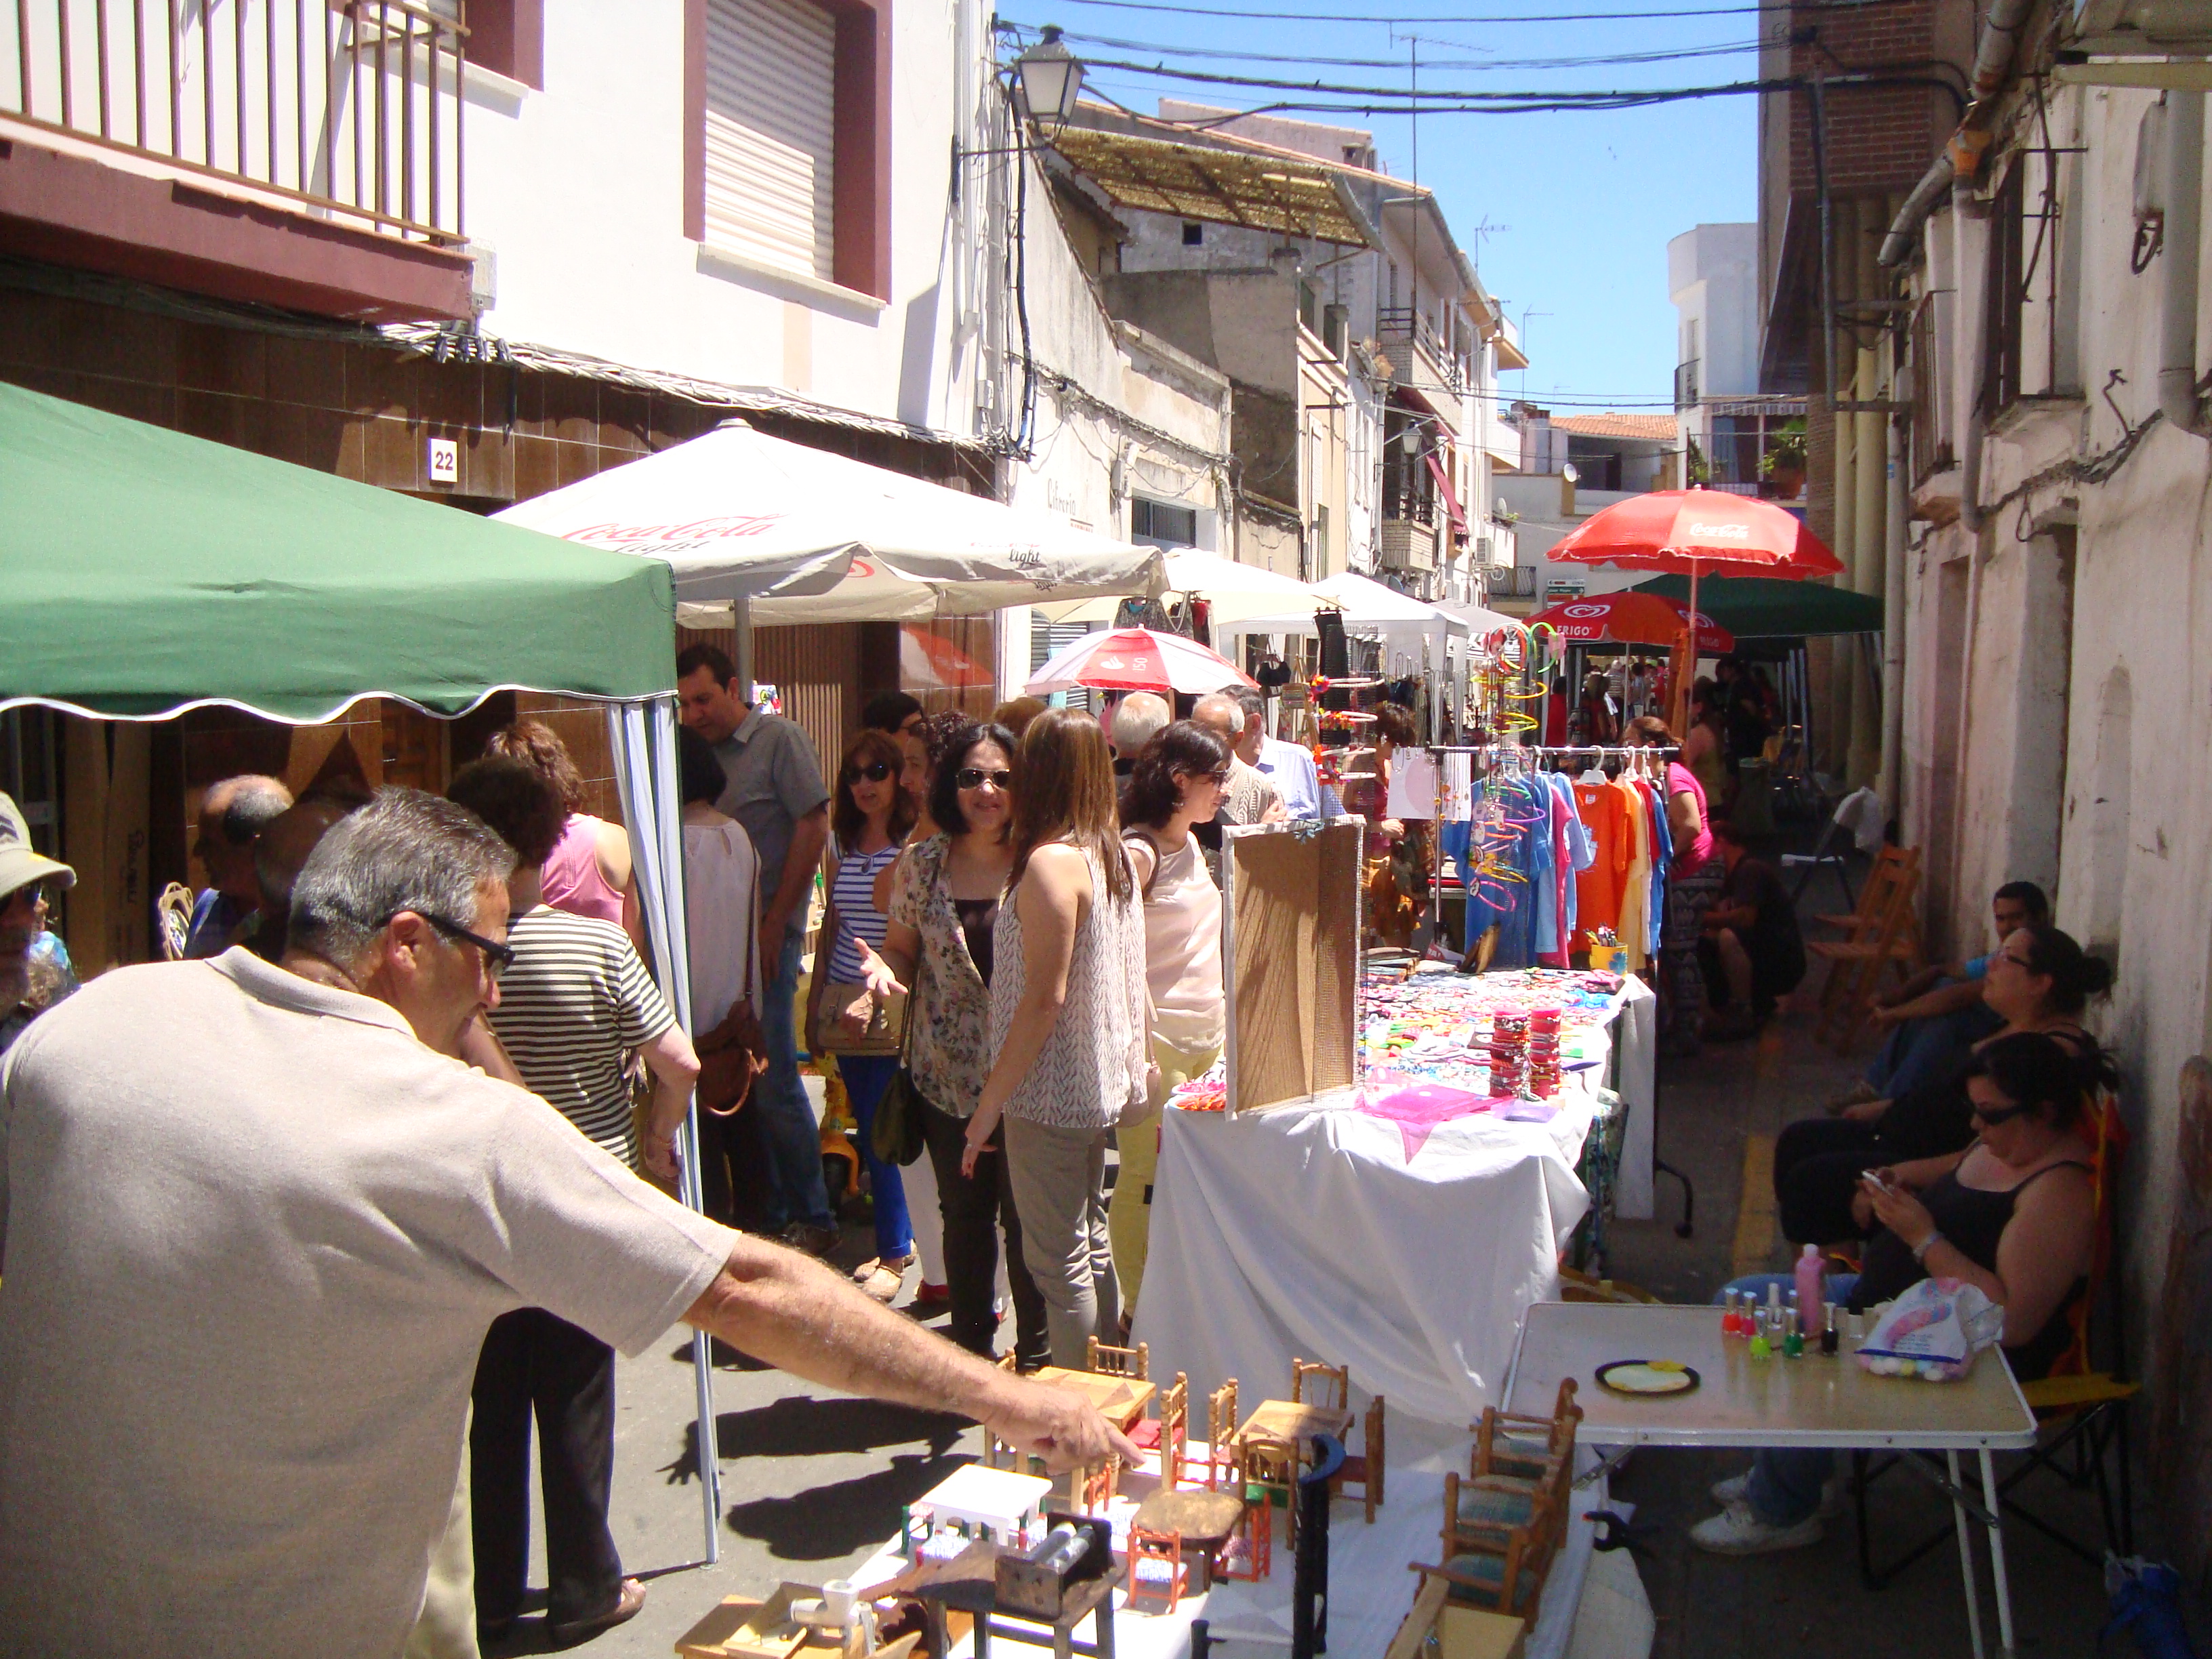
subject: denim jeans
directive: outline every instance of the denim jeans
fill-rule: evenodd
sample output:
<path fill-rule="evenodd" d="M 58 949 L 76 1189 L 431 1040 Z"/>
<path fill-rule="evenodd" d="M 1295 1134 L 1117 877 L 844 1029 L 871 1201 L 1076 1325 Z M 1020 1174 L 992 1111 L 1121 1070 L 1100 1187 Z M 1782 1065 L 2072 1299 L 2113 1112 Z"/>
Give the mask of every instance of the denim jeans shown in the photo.
<path fill-rule="evenodd" d="M 822 1169 L 819 1127 L 798 1070 L 794 1001 L 802 951 L 801 934 L 787 931 L 772 976 L 765 987 L 761 1018 L 769 1057 L 768 1069 L 756 1085 L 750 1108 L 757 1110 L 775 1173 L 767 1219 L 770 1231 L 780 1231 L 793 1221 L 834 1228 Z"/>
<path fill-rule="evenodd" d="M 1758 1520 L 1774 1527 L 1791 1527 L 1814 1516 L 1819 1509 L 1823 1489 L 1833 1467 L 1833 1453 L 1827 1449 L 1771 1448 L 1755 1451 L 1748 1493 L 1748 1504 Z M 1731 1280 L 1713 1297 L 1716 1304 L 1723 1303 L 1729 1290 L 1763 1304 L 1770 1284 L 1778 1285 L 1784 1297 L 1795 1286 L 1794 1274 L 1759 1273 Z M 1840 1305 L 1848 1300 L 1859 1279 L 1856 1273 L 1828 1274 L 1825 1280 L 1825 1299 Z"/>
<path fill-rule="evenodd" d="M 1891 1030 L 1864 1075 L 1864 1081 L 1883 1098 L 1896 1099 L 1933 1080 L 1954 1055 L 2002 1026 L 2002 1018 L 1984 1004 L 1940 1016 L 1908 1021 Z"/>
<path fill-rule="evenodd" d="M 878 1256 L 896 1260 L 911 1254 L 914 1241 L 900 1168 L 880 1160 L 873 1148 L 872 1127 L 876 1109 L 899 1066 L 897 1056 L 843 1054 L 837 1057 L 837 1070 L 844 1083 L 857 1126 L 859 1151 L 871 1181 L 876 1245 Z"/>

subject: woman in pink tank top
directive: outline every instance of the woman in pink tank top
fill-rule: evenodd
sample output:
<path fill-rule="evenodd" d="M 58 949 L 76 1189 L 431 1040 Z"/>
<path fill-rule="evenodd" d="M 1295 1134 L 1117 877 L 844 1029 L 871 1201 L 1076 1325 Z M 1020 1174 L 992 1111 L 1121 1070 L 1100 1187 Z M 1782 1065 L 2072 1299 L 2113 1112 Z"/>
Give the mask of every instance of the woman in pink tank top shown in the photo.
<path fill-rule="evenodd" d="M 560 837 L 543 869 L 543 892 L 545 903 L 568 913 L 611 921 L 629 928 L 635 939 L 638 931 L 626 912 L 632 872 L 627 834 L 619 826 L 577 810 L 587 796 L 581 776 L 560 737 L 541 722 L 524 719 L 499 730 L 487 744 L 487 752 L 521 760 L 547 779 L 559 793 L 568 813 Z"/>

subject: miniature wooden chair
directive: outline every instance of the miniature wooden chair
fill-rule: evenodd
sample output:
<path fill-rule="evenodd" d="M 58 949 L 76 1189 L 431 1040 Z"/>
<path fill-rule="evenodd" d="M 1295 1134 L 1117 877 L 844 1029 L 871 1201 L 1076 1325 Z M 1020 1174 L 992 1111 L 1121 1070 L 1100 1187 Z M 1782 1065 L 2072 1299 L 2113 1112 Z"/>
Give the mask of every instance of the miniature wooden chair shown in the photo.
<path fill-rule="evenodd" d="M 1187 1374 L 1177 1372 L 1174 1383 L 1158 1397 L 1158 1414 L 1135 1425 L 1128 1437 L 1142 1449 L 1158 1451 L 1160 1462 L 1160 1480 L 1164 1490 L 1172 1490 L 1179 1484 L 1188 1453 L 1188 1389 Z"/>
<path fill-rule="evenodd" d="M 1206 1487 L 1214 1490 L 1225 1481 L 1233 1486 L 1236 1469 L 1236 1438 L 1239 1425 L 1237 1379 L 1230 1378 L 1208 1398 Z"/>
<path fill-rule="evenodd" d="M 1149 1344 L 1139 1343 L 1133 1349 L 1103 1346 L 1095 1335 L 1088 1339 L 1085 1370 L 1093 1373 L 1149 1381 Z"/>
<path fill-rule="evenodd" d="M 1528 1620 L 1536 1610 L 1551 1562 L 1549 1553 L 1533 1551 L 1524 1528 L 1512 1528 L 1502 1536 L 1500 1551 L 1457 1554 L 1442 1565 L 1411 1564 L 1411 1570 L 1422 1575 L 1424 1586 L 1432 1576 L 1450 1583 L 1449 1600 Z"/>
<path fill-rule="evenodd" d="M 1248 1502 L 1255 1502 L 1263 1510 L 1272 1510 L 1276 1492 L 1281 1492 L 1285 1516 L 1285 1542 L 1295 1547 L 1297 1537 L 1297 1487 L 1302 1468 L 1300 1449 L 1296 1442 L 1258 1434 L 1247 1434 L 1237 1444 L 1238 1480 Z"/>
<path fill-rule="evenodd" d="M 1340 1494 L 1347 1486 L 1357 1482 L 1361 1490 L 1367 1524 L 1373 1524 L 1375 1510 L 1383 1503 L 1385 1475 L 1385 1399 L 1378 1395 L 1372 1400 L 1366 1413 L 1362 1450 L 1357 1455 L 1346 1454 L 1334 1483 L 1335 1491 Z"/>
<path fill-rule="evenodd" d="M 1218 1556 L 1212 1575 L 1213 1578 L 1255 1582 L 1271 1577 L 1273 1529 L 1271 1505 L 1263 1498 L 1260 1502 L 1244 1501 L 1235 1528 Z"/>
<path fill-rule="evenodd" d="M 1555 1413 L 1549 1418 L 1504 1413 L 1488 1407 L 1474 1429 L 1475 1438 L 1469 1468 L 1470 1478 L 1496 1474 L 1532 1480 L 1546 1478 L 1558 1464 L 1571 1464 L 1577 1430 L 1583 1414 L 1575 1401 L 1577 1385 L 1573 1377 L 1563 1379 L 1555 1399 Z"/>
<path fill-rule="evenodd" d="M 1074 1479 L 1079 1488 L 1081 1510 L 1085 1513 L 1103 1516 L 1106 1514 L 1117 1492 L 1121 1459 L 1116 1455 L 1110 1455 L 1096 1463 L 1080 1467 Z"/>
<path fill-rule="evenodd" d="M 1349 1365 L 1334 1367 L 1294 1357 L 1292 1364 L 1291 1400 L 1295 1403 L 1308 1404 L 1338 1411 L 1350 1411 Z"/>
<path fill-rule="evenodd" d="M 1464 1479 L 1453 1471 L 1446 1474 L 1443 1519 L 1440 1537 L 1445 1557 L 1496 1549 L 1502 1534 L 1515 1528 L 1525 1529 L 1532 1541 L 1555 1545 L 1563 1525 L 1566 1482 L 1524 1480 L 1505 1476 L 1481 1476 Z"/>
<path fill-rule="evenodd" d="M 1133 1525 L 1127 1535 L 1127 1608 L 1136 1612 L 1141 1601 L 1156 1595 L 1165 1600 L 1160 1612 L 1172 1613 L 1177 1607 L 1187 1583 L 1188 1568 L 1182 1559 L 1182 1538 L 1179 1531 L 1157 1532 Z"/>

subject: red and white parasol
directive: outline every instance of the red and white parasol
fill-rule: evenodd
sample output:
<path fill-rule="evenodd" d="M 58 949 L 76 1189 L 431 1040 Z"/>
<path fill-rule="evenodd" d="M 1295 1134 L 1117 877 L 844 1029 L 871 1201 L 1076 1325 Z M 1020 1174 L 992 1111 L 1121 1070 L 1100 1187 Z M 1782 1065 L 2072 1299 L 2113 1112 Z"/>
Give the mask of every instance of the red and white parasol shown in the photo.
<path fill-rule="evenodd" d="M 1126 629 L 1091 633 L 1058 653 L 1038 670 L 1024 689 L 1030 696 L 1042 696 L 1083 688 L 1123 691 L 1144 690 L 1204 695 L 1233 685 L 1252 686 L 1257 684 L 1209 647 L 1181 635 L 1140 629 Z"/>

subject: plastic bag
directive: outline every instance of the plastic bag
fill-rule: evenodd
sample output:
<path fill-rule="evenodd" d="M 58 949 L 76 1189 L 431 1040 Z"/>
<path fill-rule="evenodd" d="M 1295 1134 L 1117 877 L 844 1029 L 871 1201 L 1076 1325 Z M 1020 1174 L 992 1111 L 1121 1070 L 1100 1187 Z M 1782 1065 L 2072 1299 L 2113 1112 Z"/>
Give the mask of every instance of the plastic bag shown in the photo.
<path fill-rule="evenodd" d="M 1860 1366 L 1872 1373 L 1941 1382 L 1958 1381 L 1968 1376 L 1976 1352 L 1996 1343 L 2002 1331 L 2003 1310 L 1977 1287 L 1957 1279 L 1925 1279 L 1909 1287 L 1884 1311 L 1856 1356 Z"/>

